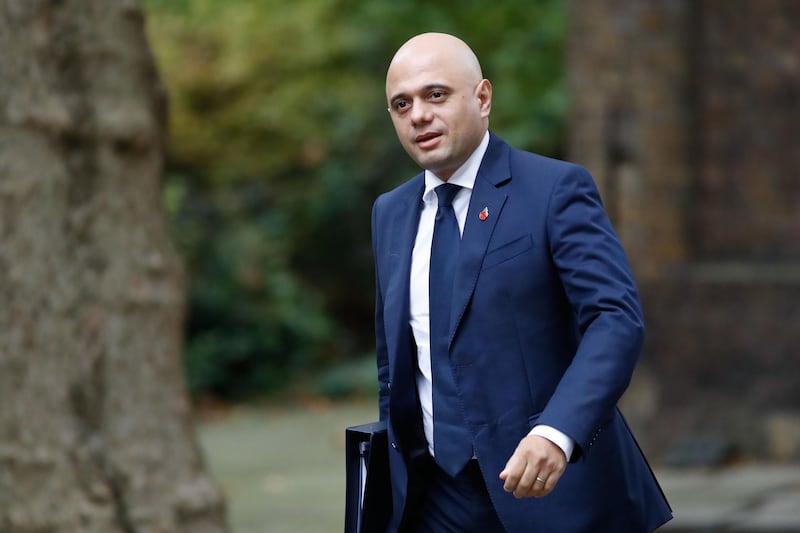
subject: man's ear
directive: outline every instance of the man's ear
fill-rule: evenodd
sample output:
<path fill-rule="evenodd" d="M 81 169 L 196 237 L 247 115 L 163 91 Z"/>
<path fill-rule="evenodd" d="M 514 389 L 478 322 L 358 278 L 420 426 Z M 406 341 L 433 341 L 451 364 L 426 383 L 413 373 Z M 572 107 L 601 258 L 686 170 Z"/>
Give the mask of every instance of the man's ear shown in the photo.
<path fill-rule="evenodd" d="M 481 116 L 484 118 L 488 117 L 491 111 L 492 93 L 492 86 L 488 79 L 483 79 L 476 88 L 476 97 L 480 100 Z"/>

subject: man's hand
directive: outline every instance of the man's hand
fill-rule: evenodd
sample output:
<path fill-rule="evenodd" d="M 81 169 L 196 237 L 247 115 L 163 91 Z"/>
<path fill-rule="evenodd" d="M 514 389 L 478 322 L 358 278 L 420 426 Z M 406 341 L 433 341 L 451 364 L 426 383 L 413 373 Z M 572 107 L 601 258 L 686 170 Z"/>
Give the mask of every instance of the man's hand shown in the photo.
<path fill-rule="evenodd" d="M 550 493 L 555 487 L 566 467 L 567 461 L 563 451 L 555 444 L 546 438 L 536 435 L 529 435 L 522 439 L 514 453 L 508 461 L 504 469 L 499 475 L 500 479 L 504 481 L 504 491 L 513 493 L 516 498 L 531 497 L 543 497 Z"/>

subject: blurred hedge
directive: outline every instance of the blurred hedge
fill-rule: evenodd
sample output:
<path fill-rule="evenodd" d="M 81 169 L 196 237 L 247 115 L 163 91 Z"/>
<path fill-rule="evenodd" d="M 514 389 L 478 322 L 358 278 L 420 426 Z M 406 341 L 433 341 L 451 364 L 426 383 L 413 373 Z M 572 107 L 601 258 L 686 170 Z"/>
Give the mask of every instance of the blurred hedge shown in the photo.
<path fill-rule="evenodd" d="M 464 1 L 459 2 L 306 0 L 148 0 L 148 34 L 170 95 L 170 136 L 164 197 L 177 241 L 186 258 L 190 280 L 186 358 L 191 391 L 234 399 L 275 390 L 296 376 L 345 361 L 372 349 L 373 276 L 368 217 L 374 197 L 418 172 L 397 143 L 385 108 L 384 71 L 395 49 L 411 35 L 424 31 L 444 31 L 457 34 L 473 46 L 495 88 L 492 128 L 517 146 L 557 156 L 561 148 L 565 114 L 563 55 L 565 11 L 562 0 Z"/>

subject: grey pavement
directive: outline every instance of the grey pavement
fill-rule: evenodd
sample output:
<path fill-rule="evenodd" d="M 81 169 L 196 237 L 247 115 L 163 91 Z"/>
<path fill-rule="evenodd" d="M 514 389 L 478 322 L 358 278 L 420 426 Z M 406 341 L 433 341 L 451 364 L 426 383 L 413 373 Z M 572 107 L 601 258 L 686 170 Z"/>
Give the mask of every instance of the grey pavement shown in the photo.
<path fill-rule="evenodd" d="M 655 472 L 674 511 L 674 519 L 660 531 L 675 533 L 715 533 L 720 532 L 753 533 L 761 532 L 800 533 L 800 464 L 746 464 L 711 470 L 699 469 L 662 469 Z"/>

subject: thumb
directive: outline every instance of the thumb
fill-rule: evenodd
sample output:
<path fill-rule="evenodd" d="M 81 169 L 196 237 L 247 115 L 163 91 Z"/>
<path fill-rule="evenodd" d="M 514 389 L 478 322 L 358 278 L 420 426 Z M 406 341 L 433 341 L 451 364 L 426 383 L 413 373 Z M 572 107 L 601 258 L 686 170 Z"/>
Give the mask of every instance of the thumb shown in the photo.
<path fill-rule="evenodd" d="M 512 465 L 512 461 L 515 461 L 516 451 L 509 459 L 506 464 L 503 470 L 500 472 L 499 477 L 500 479 L 505 481 L 509 475 L 509 472 L 508 472 Z"/>

